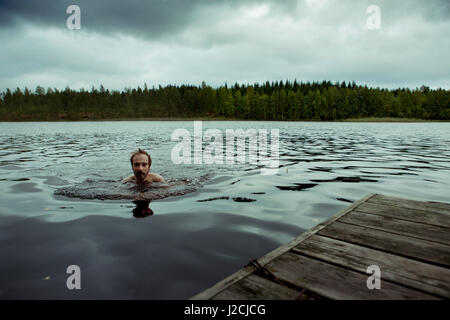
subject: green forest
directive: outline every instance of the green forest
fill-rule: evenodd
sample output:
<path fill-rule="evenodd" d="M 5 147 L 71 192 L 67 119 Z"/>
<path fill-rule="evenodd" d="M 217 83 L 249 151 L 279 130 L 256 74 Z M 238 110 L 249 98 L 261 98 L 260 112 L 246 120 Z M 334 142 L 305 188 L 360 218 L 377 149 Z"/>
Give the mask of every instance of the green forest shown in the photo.
<path fill-rule="evenodd" d="M 22 90 L 18 88 L 13 91 L 8 89 L 0 94 L 0 121 L 32 121 L 125 119 L 152 118 L 193 118 L 197 117 L 225 119 L 282 120 L 310 120 L 327 121 L 376 117 L 405 118 L 435 120 L 450 120 L 450 91 L 442 89 L 431 89 L 425 86 L 411 90 L 407 88 L 395 89 L 370 88 L 349 82 L 333 83 L 329 81 L 300 83 L 287 81 L 260 83 L 243 85 L 235 84 L 231 86 L 225 85 L 215 88 L 204 83 L 200 86 L 184 85 L 178 86 L 172 85 L 149 88 L 145 85 L 141 88 L 127 88 L 121 91 L 92 87 L 90 91 L 82 89 L 74 91 L 68 87 L 64 90 L 48 89 L 38 86 L 33 92 L 26 88 Z"/>

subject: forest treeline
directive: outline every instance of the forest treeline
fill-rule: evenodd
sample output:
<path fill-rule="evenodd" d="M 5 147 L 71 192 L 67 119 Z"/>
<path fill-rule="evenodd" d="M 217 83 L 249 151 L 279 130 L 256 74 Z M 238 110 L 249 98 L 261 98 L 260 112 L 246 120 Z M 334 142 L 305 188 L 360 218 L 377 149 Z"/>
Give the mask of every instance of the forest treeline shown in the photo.
<path fill-rule="evenodd" d="M 143 118 L 170 118 L 215 117 L 236 119 L 275 120 L 339 120 L 351 118 L 384 117 L 427 119 L 434 120 L 450 120 L 450 91 L 442 89 L 431 89 L 425 86 L 412 90 L 406 88 L 390 90 L 357 85 L 353 82 L 330 83 L 330 81 L 301 83 L 285 81 L 249 85 L 226 85 L 216 88 L 207 85 L 203 82 L 201 86 L 182 85 L 178 86 L 171 85 L 155 88 L 142 87 L 111 91 L 102 87 L 89 90 L 73 90 L 68 87 L 64 90 L 48 89 L 38 86 L 33 92 L 26 88 L 22 91 L 19 87 L 13 91 L 8 89 L 0 94 L 0 121 L 43 120 L 63 120 Z"/>

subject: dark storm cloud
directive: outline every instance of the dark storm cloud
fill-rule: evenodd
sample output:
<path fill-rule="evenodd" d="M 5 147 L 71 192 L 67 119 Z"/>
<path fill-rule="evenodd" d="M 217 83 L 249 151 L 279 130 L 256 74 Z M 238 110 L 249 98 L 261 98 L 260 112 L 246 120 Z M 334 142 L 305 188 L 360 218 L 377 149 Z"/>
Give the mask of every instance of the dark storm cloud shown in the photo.
<path fill-rule="evenodd" d="M 195 21 L 201 11 L 210 7 L 232 6 L 237 7 L 242 5 L 260 3 L 256 0 L 152 0 L 148 1 L 138 0 L 98 0 L 94 1 L 84 0 L 75 1 L 71 0 L 56 1 L 52 0 L 0 0 L 0 26 L 17 26 L 23 23 L 34 23 L 43 25 L 64 27 L 68 16 L 66 9 L 69 5 L 76 4 L 81 8 L 82 27 L 91 31 L 99 31 L 105 33 L 114 33 L 118 32 L 148 38 L 156 38 L 176 33 Z M 283 7 L 296 6 L 296 1 L 290 0 L 277 5 Z M 265 2 L 277 2 L 273 0 Z"/>
<path fill-rule="evenodd" d="M 314 2 L 306 0 L 283 0 L 279 1 L 273 0 L 264 1 L 256 0 L 150 0 L 146 1 L 140 0 L 97 0 L 93 1 L 83 0 L 0 0 L 0 26 L 6 26 L 18 23 L 22 21 L 64 26 L 67 17 L 66 8 L 70 5 L 75 4 L 81 7 L 84 24 L 89 27 L 106 31 L 130 31 L 155 34 L 171 32 L 183 27 L 195 18 L 195 13 L 207 7 L 231 6 L 236 7 L 249 4 L 268 3 L 276 4 L 279 9 L 288 11 L 306 2 Z M 450 2 L 446 0 L 433 0 L 427 1 L 425 6 L 423 0 L 398 1 L 376 0 L 356 2 L 379 5 L 388 10 L 383 13 L 388 15 L 392 12 L 398 14 L 401 10 L 406 16 L 413 11 L 421 11 L 425 18 L 432 20 L 446 20 L 450 18 Z M 346 6 L 352 1 L 342 0 L 342 5 Z"/>
<path fill-rule="evenodd" d="M 29 0 L 12 0 L 10 1 L 1 1 L 0 9 L 1 13 L 0 20 L 3 25 L 19 25 L 25 22 L 30 22 L 43 25 L 64 27 L 68 16 L 66 9 L 69 5 L 76 4 L 81 8 L 81 16 L 83 28 L 93 31 L 135 33 L 140 33 L 149 36 L 155 36 L 173 32 L 187 24 L 196 8 L 202 1 L 197 0 L 189 1 L 163 1 L 159 0 L 149 1 L 121 1 L 117 0 L 107 1 L 89 1 L 83 0 L 79 1 Z"/>

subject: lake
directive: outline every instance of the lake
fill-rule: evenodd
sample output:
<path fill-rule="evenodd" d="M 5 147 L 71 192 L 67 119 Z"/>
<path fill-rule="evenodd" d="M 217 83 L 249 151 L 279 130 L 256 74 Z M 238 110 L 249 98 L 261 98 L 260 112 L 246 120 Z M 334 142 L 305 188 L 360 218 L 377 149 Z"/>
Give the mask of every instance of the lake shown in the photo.
<path fill-rule="evenodd" d="M 203 129 L 217 129 L 224 133 L 229 129 L 279 129 L 279 169 L 277 174 L 263 176 L 258 165 L 248 163 L 222 164 L 173 164 L 171 152 L 178 142 L 170 139 L 176 128 L 194 132 L 194 121 L 112 121 L 108 122 L 38 122 L 0 123 L 0 257 L 0 299 L 49 299 L 186 299 L 207 288 L 246 265 L 251 258 L 258 258 L 318 224 L 369 193 L 377 193 L 414 199 L 450 202 L 450 123 L 367 123 L 218 121 L 202 122 Z M 132 174 L 129 157 L 139 147 L 148 151 L 152 157 L 151 171 L 161 174 L 171 186 L 167 189 L 157 186 L 144 192 L 120 183 L 121 179 Z M 67 290 L 68 265 L 78 265 L 81 270 L 81 290 Z M 150 201 L 151 216 L 139 217 L 132 199 L 142 194 Z"/>

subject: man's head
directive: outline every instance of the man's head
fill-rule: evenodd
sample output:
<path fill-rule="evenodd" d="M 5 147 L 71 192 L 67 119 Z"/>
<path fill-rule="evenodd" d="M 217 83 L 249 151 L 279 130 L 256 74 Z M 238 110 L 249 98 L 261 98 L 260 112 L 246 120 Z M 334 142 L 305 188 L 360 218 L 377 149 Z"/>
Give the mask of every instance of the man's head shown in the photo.
<path fill-rule="evenodd" d="M 137 151 L 132 154 L 130 160 L 133 172 L 138 182 L 142 182 L 147 176 L 149 172 L 151 165 L 152 161 L 150 156 L 146 151 L 142 150 L 139 148 Z"/>

